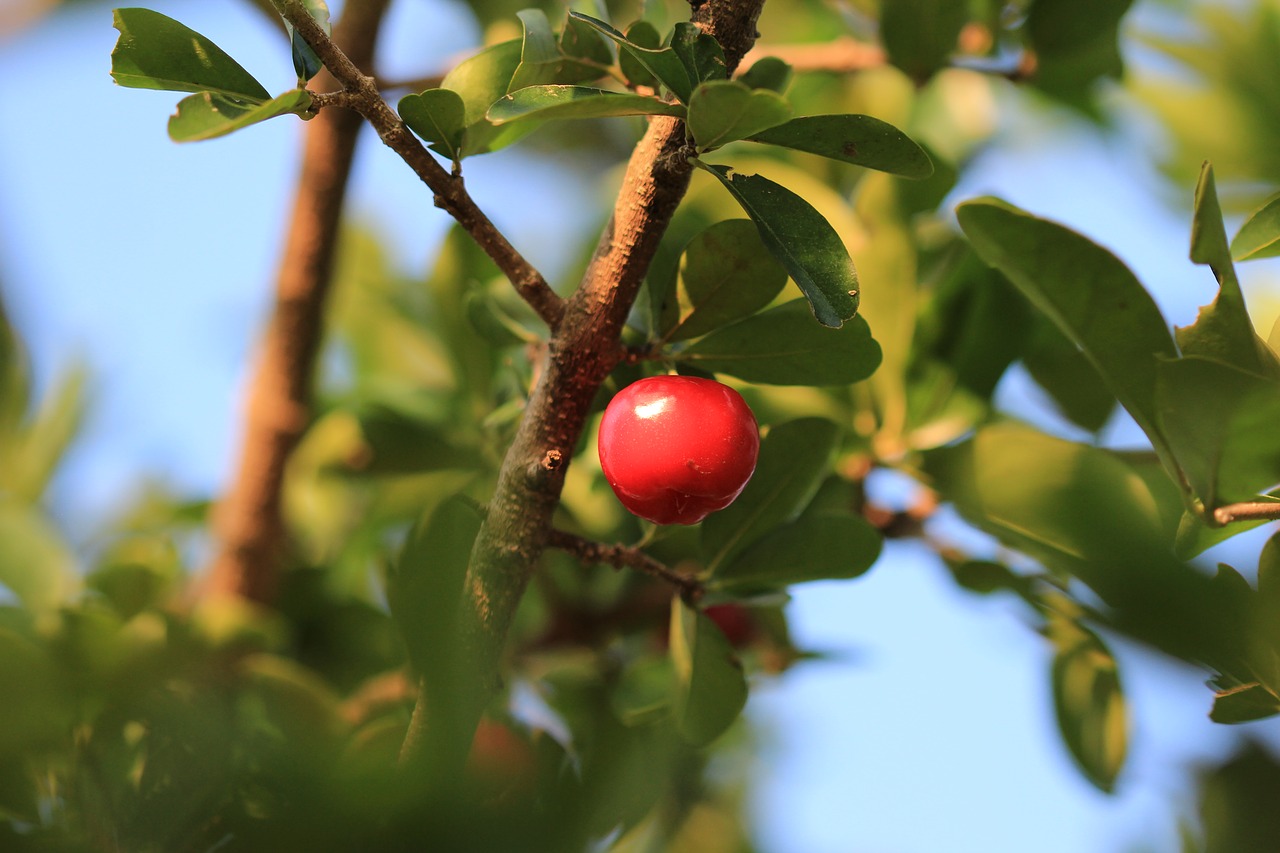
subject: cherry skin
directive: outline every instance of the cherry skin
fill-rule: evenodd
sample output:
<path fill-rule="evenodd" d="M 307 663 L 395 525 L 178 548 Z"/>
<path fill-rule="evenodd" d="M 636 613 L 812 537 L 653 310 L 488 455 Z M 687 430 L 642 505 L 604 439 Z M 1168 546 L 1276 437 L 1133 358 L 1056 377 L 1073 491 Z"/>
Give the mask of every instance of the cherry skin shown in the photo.
<path fill-rule="evenodd" d="M 615 395 L 605 410 L 599 430 L 598 451 L 605 477 L 620 501 L 631 513 L 659 524 L 695 524 L 712 512 L 728 507 L 741 492 L 754 471 L 759 449 L 759 427 L 748 405 L 736 391 L 714 380 L 682 376 L 657 376 L 636 381 Z"/>

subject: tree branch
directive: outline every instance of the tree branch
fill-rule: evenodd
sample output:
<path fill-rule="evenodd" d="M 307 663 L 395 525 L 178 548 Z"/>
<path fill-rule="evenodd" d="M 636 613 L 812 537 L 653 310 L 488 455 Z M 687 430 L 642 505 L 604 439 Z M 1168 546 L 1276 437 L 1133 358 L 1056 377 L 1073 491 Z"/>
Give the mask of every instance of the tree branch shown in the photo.
<path fill-rule="evenodd" d="M 1213 512 L 1213 520 L 1220 525 L 1243 521 L 1255 521 L 1280 520 L 1280 501 L 1271 501 L 1267 502 L 1244 502 L 1218 507 Z"/>
<path fill-rule="evenodd" d="M 384 143 L 399 155 L 434 193 L 436 205 L 450 214 L 489 256 L 543 321 L 553 330 L 558 326 L 564 311 L 564 302 L 550 287 L 541 273 L 518 252 L 480 209 L 466 190 L 462 178 L 445 170 L 384 100 L 374 78 L 362 72 L 311 17 L 298 0 L 272 0 L 284 16 L 311 46 L 329 71 L 350 95 L 348 106 L 357 111 L 370 123 Z"/>
<path fill-rule="evenodd" d="M 610 565 L 616 569 L 629 568 L 650 575 L 678 588 L 686 599 L 695 600 L 703 593 L 703 585 L 695 578 L 676 571 L 638 549 L 620 544 L 607 544 L 590 540 L 553 528 L 549 533 L 547 545 L 570 554 L 585 563 Z"/>
<path fill-rule="evenodd" d="M 310 417 L 312 377 L 322 334 L 324 302 L 330 285 L 342 207 L 361 122 L 355 113 L 332 109 L 306 125 L 300 177 L 278 273 L 274 306 L 251 383 L 240 459 L 231 486 L 218 507 L 215 522 L 217 549 L 204 589 L 208 594 L 235 596 L 266 603 L 274 596 L 286 538 L 281 512 L 281 493 L 286 460 L 300 439 Z M 353 0 L 337 25 L 335 35 L 359 64 L 369 65 L 388 0 Z"/>
<path fill-rule="evenodd" d="M 577 291 L 566 303 L 563 319 L 551 338 L 537 384 L 533 388 L 514 439 L 503 462 L 488 511 L 472 551 L 460 613 L 459 645 L 468 679 L 446 691 L 425 689 L 422 702 L 449 702 L 438 714 L 471 730 L 500 685 L 500 665 L 512 618 L 550 537 L 552 515 L 558 505 L 568 461 L 578 443 L 599 386 L 622 357 L 621 331 L 660 241 L 689 183 L 690 169 L 683 122 L 670 117 L 656 117 L 632 153 L 612 215 Z M 694 23 L 720 40 L 731 72 L 756 39 L 755 25 L 764 0 L 708 0 L 696 8 Z M 414 716 L 402 755 L 405 762 L 447 779 L 463 765 L 466 744 L 459 744 L 455 728 L 431 722 L 438 715 L 431 710 Z M 552 467 L 543 463 L 552 457 L 562 461 Z"/>

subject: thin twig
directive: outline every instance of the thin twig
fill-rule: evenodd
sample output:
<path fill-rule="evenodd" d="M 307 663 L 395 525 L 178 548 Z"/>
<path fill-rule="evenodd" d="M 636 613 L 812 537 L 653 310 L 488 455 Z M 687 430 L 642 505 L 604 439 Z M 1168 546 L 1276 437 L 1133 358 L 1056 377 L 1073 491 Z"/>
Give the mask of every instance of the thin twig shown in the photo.
<path fill-rule="evenodd" d="M 587 539 L 554 528 L 549 534 L 547 545 L 570 554 L 585 563 L 609 565 L 617 569 L 633 569 L 657 578 L 678 588 L 687 599 L 696 600 L 703 593 L 703 585 L 695 578 L 678 572 L 636 548 L 620 544 L 608 544 Z"/>
<path fill-rule="evenodd" d="M 1213 520 L 1222 526 L 1233 522 L 1250 521 L 1280 520 L 1280 501 L 1268 502 L 1245 502 L 1228 505 L 1216 508 L 1213 512 Z"/>
<path fill-rule="evenodd" d="M 450 214 L 489 256 L 543 321 L 553 330 L 557 327 L 564 313 L 564 302 L 550 287 L 540 272 L 518 252 L 480 209 L 465 188 L 462 178 L 443 168 L 382 97 L 375 79 L 361 71 L 312 18 L 298 0 L 272 0 L 283 15 L 314 50 L 331 74 L 352 96 L 348 106 L 357 111 L 371 124 L 385 144 L 398 154 L 434 193 L 436 205 Z"/>

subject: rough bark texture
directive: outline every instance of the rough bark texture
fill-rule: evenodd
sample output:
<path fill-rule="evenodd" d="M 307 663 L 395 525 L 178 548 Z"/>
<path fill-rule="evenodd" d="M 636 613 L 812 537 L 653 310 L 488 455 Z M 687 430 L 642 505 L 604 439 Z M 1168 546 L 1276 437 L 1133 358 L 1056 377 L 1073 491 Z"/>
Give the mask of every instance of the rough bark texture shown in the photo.
<path fill-rule="evenodd" d="M 242 447 L 234 479 L 216 512 L 217 552 L 207 580 L 206 595 L 239 597 L 260 602 L 270 602 L 278 585 L 287 539 L 281 512 L 281 494 L 286 462 L 310 419 L 312 381 L 323 328 L 324 307 L 331 280 L 342 208 L 362 118 L 352 110 L 328 109 L 306 125 L 301 173 L 279 271 L 274 306 L 249 389 Z M 369 66 L 388 0 L 352 0 L 335 28 L 334 39 L 360 68 Z M 330 88 L 334 81 L 323 71 L 316 85 Z"/>

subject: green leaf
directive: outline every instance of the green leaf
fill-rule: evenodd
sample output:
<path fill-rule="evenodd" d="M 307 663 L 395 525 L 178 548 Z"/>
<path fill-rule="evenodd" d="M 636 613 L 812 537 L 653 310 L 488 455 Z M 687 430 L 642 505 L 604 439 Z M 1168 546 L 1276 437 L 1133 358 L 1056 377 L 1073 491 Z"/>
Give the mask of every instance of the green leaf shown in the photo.
<path fill-rule="evenodd" d="M 754 90 L 737 81 L 720 80 L 699 84 L 690 97 L 687 123 L 699 151 L 705 152 L 787 122 L 791 116 L 791 107 L 782 96 L 769 90 Z"/>
<path fill-rule="evenodd" d="M 795 521 L 778 527 L 758 539 L 746 550 L 716 571 L 709 584 L 710 589 L 762 590 L 815 580 L 855 578 L 866 572 L 879 556 L 882 538 L 872 525 L 863 518 L 847 514 L 815 513 L 803 515 Z"/>
<path fill-rule="evenodd" d="M 597 79 L 604 75 L 606 69 L 595 63 L 582 61 L 564 54 L 544 12 L 535 8 L 523 10 L 517 13 L 523 27 L 520 62 L 510 80 L 508 91 L 515 91 L 530 86 L 553 83 L 573 83 Z"/>
<path fill-rule="evenodd" d="M 485 117 L 490 106 L 508 93 L 513 76 L 521 63 L 521 40 L 511 40 L 488 47 L 458 64 L 441 80 L 441 87 L 456 92 L 463 101 L 465 130 L 461 146 L 462 156 L 469 156 L 497 150 L 516 141 L 537 128 L 535 122 L 499 128 L 489 123 Z"/>
<path fill-rule="evenodd" d="M 748 220 L 738 219 L 718 222 L 696 235 L 684 249 L 679 276 L 680 317 L 672 317 L 673 326 L 663 335 L 666 341 L 678 341 L 701 336 L 726 324 L 749 316 L 768 305 L 786 285 L 787 274 L 764 246 L 755 225 Z"/>
<path fill-rule="evenodd" d="M 1081 106 L 1092 83 L 1100 77 L 1119 77 L 1124 70 L 1119 44 L 1119 27 L 1133 0 L 1034 0 L 1027 14 L 1025 31 L 1037 59 L 1037 69 L 1032 81 L 1038 89 Z"/>
<path fill-rule="evenodd" d="M 673 706 L 678 730 L 685 739 L 696 745 L 708 744 L 724 732 L 739 716 L 747 701 L 747 686 L 743 670 L 726 637 L 709 617 L 675 597 L 672 604 L 669 653 L 677 676 Z"/>
<path fill-rule="evenodd" d="M 296 31 L 292 24 L 285 18 L 284 23 L 290 39 L 294 66 L 300 83 L 311 80 L 323 67 L 323 63 L 312 48 Z M 317 21 L 326 34 L 331 34 L 330 15 L 326 0 L 302 0 L 303 4 L 312 18 Z"/>
<path fill-rule="evenodd" d="M 1267 718 L 1280 714 L 1280 698 L 1259 682 L 1253 682 L 1241 686 L 1218 692 L 1210 714 L 1210 719 L 1221 724 L 1239 724 Z"/>
<path fill-rule="evenodd" d="M 664 115 L 682 117 L 686 111 L 682 105 L 662 101 L 658 98 L 586 87 L 563 85 L 543 85 L 529 87 L 510 93 L 490 107 L 486 117 L 495 125 L 533 117 L 540 120 L 590 118 L 635 115 Z"/>
<path fill-rule="evenodd" d="M 1041 316 L 1034 322 L 1032 334 L 1022 354 L 1022 361 L 1035 382 L 1049 394 L 1063 415 L 1082 428 L 1096 433 L 1106 424 L 1116 407 L 1116 399 L 1103 383 L 1097 370 L 1085 354 L 1056 327 Z"/>
<path fill-rule="evenodd" d="M 690 22 L 679 22 L 674 27 L 671 38 L 671 47 L 684 65 L 694 86 L 709 81 L 724 81 L 727 77 L 727 66 L 723 51 L 716 39 Z"/>
<path fill-rule="evenodd" d="M 750 141 L 783 147 L 914 179 L 929 178 L 933 173 L 933 164 L 927 153 L 909 137 L 892 125 L 870 116 L 860 115 L 820 115 L 795 118 L 784 124 L 751 136 Z"/>
<path fill-rule="evenodd" d="M 753 383 L 785 385 L 829 386 L 850 384 L 868 378 L 880 363 L 883 354 L 863 318 L 855 317 L 838 330 L 815 324 L 805 300 L 794 300 L 719 329 L 671 356 L 678 361 L 710 372 L 729 374 Z"/>
<path fill-rule="evenodd" d="M 1194 326 L 1176 328 L 1175 337 L 1184 355 L 1212 358 L 1251 373 L 1280 378 L 1280 362 L 1267 344 L 1257 334 L 1249 317 L 1228 245 L 1211 165 L 1206 162 L 1202 168 L 1195 195 L 1195 212 L 1192 227 L 1190 258 L 1194 263 L 1211 266 L 1219 285 L 1219 292 L 1213 304 L 1201 308 Z"/>
<path fill-rule="evenodd" d="M 114 10 L 114 26 L 120 33 L 112 58 L 111 74 L 117 84 L 125 87 L 190 92 L 208 91 L 229 97 L 261 103 L 270 100 L 270 95 L 257 80 L 210 40 L 165 15 L 141 7 Z"/>
<path fill-rule="evenodd" d="M 630 41 L 625 35 L 605 22 L 578 12 L 570 12 L 570 17 L 582 21 L 617 43 L 620 49 L 628 55 L 664 85 L 683 103 L 688 103 L 694 84 L 684 62 L 672 47 L 649 48 Z"/>
<path fill-rule="evenodd" d="M 462 141 L 466 126 L 466 107 L 461 97 L 451 89 L 437 88 L 402 97 L 397 106 L 398 112 L 409 128 L 430 145 L 432 150 L 457 162 L 462 158 Z"/>
<path fill-rule="evenodd" d="M 1049 637 L 1057 648 L 1052 668 L 1052 683 L 1056 716 L 1061 734 L 1073 758 L 1089 780 L 1102 791 L 1110 793 L 1126 757 L 1128 734 L 1128 714 L 1115 660 L 1110 651 L 1094 633 L 1062 617 L 1055 616 L 1050 622 Z"/>
<path fill-rule="evenodd" d="M 0 491 L 7 490 L 33 504 L 37 503 L 52 478 L 68 447 L 79 431 L 85 412 L 85 389 L 89 378 L 87 369 L 82 365 L 76 365 L 59 378 L 55 386 L 42 400 L 30 423 L 24 425 L 20 435 L 14 438 L 13 458 L 6 461 L 6 470 L 0 474 Z"/>
<path fill-rule="evenodd" d="M 585 22 L 568 15 L 559 40 L 559 48 L 562 55 L 598 65 L 604 70 L 613 64 L 614 58 L 606 39 L 595 29 Z M 655 29 L 652 46 L 656 47 L 660 40 Z M 634 40 L 629 29 L 627 38 Z"/>
<path fill-rule="evenodd" d="M 618 65 L 628 84 L 633 87 L 643 86 L 657 90 L 661 84 L 648 68 L 626 50 L 618 50 Z M 660 50 L 662 46 L 662 37 L 654 25 L 642 20 L 634 23 L 627 29 L 625 38 L 631 43 L 646 50 Z"/>
<path fill-rule="evenodd" d="M 709 574 L 714 576 L 718 569 L 746 547 L 779 525 L 795 520 L 813 498 L 829 470 L 831 458 L 839 444 L 840 431 L 834 422 L 821 418 L 802 418 L 773 426 L 762 440 L 755 472 L 739 498 L 727 508 L 708 517 L 702 524 L 701 547 Z"/>
<path fill-rule="evenodd" d="M 1242 261 L 1280 256 L 1280 193 L 1268 199 L 1264 205 L 1249 216 L 1231 243 L 1230 249 L 1235 260 Z"/>
<path fill-rule="evenodd" d="M 752 89 L 764 89 L 774 91 L 780 94 L 784 93 L 789 85 L 792 77 L 792 68 L 788 63 L 776 57 L 763 57 L 753 62 L 737 79 Z"/>
<path fill-rule="evenodd" d="M 1158 360 L 1176 358 L 1177 350 L 1156 304 L 1129 269 L 1111 253 L 1066 227 L 1032 216 L 1000 200 L 989 198 L 964 203 L 957 209 L 960 224 L 980 257 L 999 270 L 1086 355 L 1110 390 L 1134 418 L 1160 452 L 1168 449 L 1160 432 L 1155 402 Z"/>
<path fill-rule="evenodd" d="M 858 281 L 852 260 L 839 236 L 826 219 L 804 199 L 787 189 L 761 176 L 737 173 L 727 166 L 716 166 L 694 161 L 715 176 L 731 193 L 755 223 L 766 246 L 786 269 L 809 301 L 814 316 L 823 325 L 838 328 L 857 313 L 858 302 Z"/>
<path fill-rule="evenodd" d="M 0 583 L 16 596 L 27 609 L 38 612 L 50 611 L 65 603 L 80 585 L 75 570 L 75 559 L 65 542 L 48 520 L 36 510 L 11 500 L 0 500 Z"/>
<path fill-rule="evenodd" d="M 967 4 L 953 0 L 884 0 L 881 13 L 881 37 L 891 62 L 918 82 L 925 81 L 946 64 L 955 50 L 960 32 L 968 18 Z"/>
<path fill-rule="evenodd" d="M 1280 384 L 1211 359 L 1193 356 L 1160 363 L 1157 396 L 1162 431 L 1195 493 L 1209 509 L 1224 503 L 1250 499 L 1259 491 L 1280 484 L 1280 450 L 1276 441 L 1276 423 L 1280 422 Z"/>
<path fill-rule="evenodd" d="M 168 129 L 170 138 L 176 142 L 202 141 L 223 136 L 246 127 L 281 115 L 306 113 L 312 104 L 311 94 L 306 89 L 295 89 L 263 103 L 253 103 L 210 92 L 203 92 L 186 97 L 178 104 L 176 113 L 169 118 Z"/>

